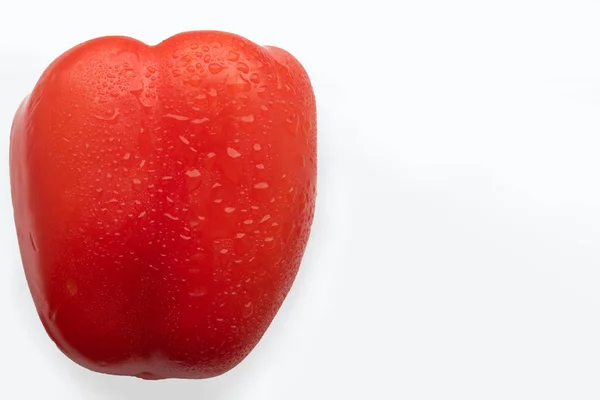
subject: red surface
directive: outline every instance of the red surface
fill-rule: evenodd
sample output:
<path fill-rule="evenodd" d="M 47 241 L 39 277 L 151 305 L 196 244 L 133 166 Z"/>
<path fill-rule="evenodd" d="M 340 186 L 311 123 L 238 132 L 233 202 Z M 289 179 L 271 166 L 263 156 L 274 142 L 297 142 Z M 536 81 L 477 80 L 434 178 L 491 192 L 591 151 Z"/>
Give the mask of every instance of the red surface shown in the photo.
<path fill-rule="evenodd" d="M 153 47 L 127 37 L 97 38 L 69 50 L 51 64 L 16 114 L 12 130 L 10 158 L 12 192 L 19 243 L 27 280 L 41 320 L 50 336 L 69 358 L 91 370 L 149 378 L 206 378 L 226 372 L 240 362 L 258 342 L 275 315 L 294 280 L 306 246 L 314 211 L 316 175 L 316 111 L 312 88 L 303 67 L 286 51 L 257 45 L 241 37 L 227 33 L 203 31 L 179 34 Z"/>

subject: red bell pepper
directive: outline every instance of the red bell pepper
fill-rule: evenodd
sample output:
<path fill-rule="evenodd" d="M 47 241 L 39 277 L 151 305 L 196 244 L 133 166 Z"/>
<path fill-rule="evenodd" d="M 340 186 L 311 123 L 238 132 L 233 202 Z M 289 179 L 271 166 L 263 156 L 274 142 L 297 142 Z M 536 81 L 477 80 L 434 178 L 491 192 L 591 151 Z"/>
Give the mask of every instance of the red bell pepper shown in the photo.
<path fill-rule="evenodd" d="M 93 371 L 152 379 L 213 377 L 232 369 L 250 353 L 274 318 L 295 279 L 308 239 L 315 206 L 316 164 L 316 107 L 310 80 L 300 63 L 286 51 L 272 47 L 263 47 L 234 34 L 212 31 L 180 33 L 153 47 L 127 37 L 103 37 L 80 44 L 58 57 L 46 70 L 16 113 L 11 132 L 10 166 L 12 195 L 18 239 L 26 278 L 41 321 L 52 340 L 73 361 Z"/>

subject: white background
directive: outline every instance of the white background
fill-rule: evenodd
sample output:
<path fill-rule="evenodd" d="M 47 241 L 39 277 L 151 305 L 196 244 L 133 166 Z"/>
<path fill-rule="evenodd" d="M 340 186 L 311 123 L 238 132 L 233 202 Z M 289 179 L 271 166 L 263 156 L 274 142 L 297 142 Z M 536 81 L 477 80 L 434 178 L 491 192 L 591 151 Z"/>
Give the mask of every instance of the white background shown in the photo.
<path fill-rule="evenodd" d="M 1 1 L 0 12 L 0 256 L 0 399 L 146 399 L 286 399 L 477 399 L 599 399 L 600 391 L 600 2 L 591 0 L 417 1 L 210 0 L 206 1 Z M 261 343 L 241 365 L 220 378 L 202 381 L 147 381 L 96 374 L 78 367 L 61 354 L 42 330 L 28 292 L 17 249 L 8 181 L 9 129 L 15 109 L 53 58 L 81 41 L 104 35 L 127 35 L 154 44 L 182 30 L 215 29 L 238 33 L 258 43 L 284 47 L 301 60 L 312 78 L 319 109 L 319 191 L 316 218 L 308 249 L 294 288 Z"/>

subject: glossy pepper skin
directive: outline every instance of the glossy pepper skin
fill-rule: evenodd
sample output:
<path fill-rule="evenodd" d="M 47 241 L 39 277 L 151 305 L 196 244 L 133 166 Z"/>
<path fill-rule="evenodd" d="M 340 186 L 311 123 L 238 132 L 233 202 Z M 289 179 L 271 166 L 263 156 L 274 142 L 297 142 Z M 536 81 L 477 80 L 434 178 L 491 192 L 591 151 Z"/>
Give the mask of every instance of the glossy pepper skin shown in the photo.
<path fill-rule="evenodd" d="M 11 186 L 17 234 L 26 277 L 38 314 L 49 336 L 70 359 L 93 371 L 152 379 L 214 377 L 233 368 L 249 354 L 271 323 L 295 279 L 308 239 L 314 211 L 316 191 L 316 105 L 310 81 L 301 64 L 283 49 L 260 46 L 237 35 L 215 31 L 199 31 L 178 34 L 153 47 L 127 37 L 104 37 L 85 42 L 64 53 L 49 66 L 15 115 L 11 133 L 10 160 Z"/>

